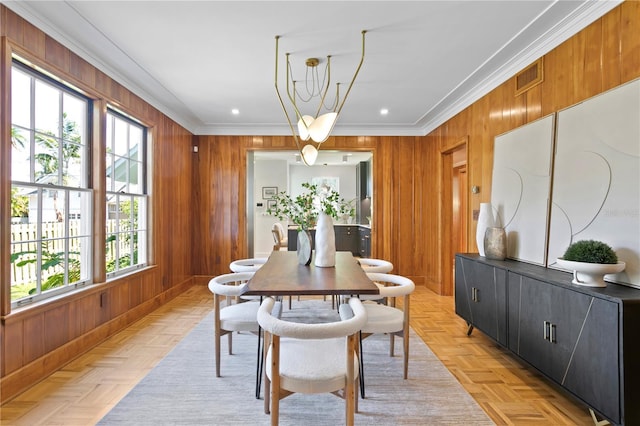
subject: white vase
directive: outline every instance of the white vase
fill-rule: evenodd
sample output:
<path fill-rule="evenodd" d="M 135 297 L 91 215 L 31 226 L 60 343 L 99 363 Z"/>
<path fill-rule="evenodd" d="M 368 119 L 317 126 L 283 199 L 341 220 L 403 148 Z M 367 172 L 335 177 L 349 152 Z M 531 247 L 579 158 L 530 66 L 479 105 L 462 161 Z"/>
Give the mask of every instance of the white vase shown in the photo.
<path fill-rule="evenodd" d="M 494 219 L 493 214 L 492 207 L 490 203 L 481 203 L 479 213 L 476 232 L 476 241 L 479 254 L 484 257 L 485 256 L 484 241 L 485 234 L 487 227 L 494 227 Z"/>
<path fill-rule="evenodd" d="M 315 235 L 315 259 L 314 264 L 318 267 L 334 267 L 336 255 L 335 236 L 334 228 L 332 218 L 325 213 L 321 213 L 318 217 Z"/>

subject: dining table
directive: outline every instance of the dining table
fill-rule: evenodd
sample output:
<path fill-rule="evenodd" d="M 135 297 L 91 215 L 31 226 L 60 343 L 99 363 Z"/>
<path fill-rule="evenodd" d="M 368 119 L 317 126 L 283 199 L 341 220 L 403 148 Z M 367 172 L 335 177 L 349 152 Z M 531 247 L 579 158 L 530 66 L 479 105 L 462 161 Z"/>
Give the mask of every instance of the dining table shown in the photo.
<path fill-rule="evenodd" d="M 318 267 L 313 264 L 313 258 L 309 265 L 302 265 L 298 263 L 298 257 L 296 251 L 273 251 L 265 264 L 256 271 L 245 287 L 244 295 L 267 297 L 298 296 L 339 296 L 379 294 L 379 289 L 368 277 L 352 253 L 347 251 L 336 251 L 336 261 L 334 267 Z M 256 381 L 256 399 L 260 396 L 263 357 L 259 337 L 257 374 Z"/>
<path fill-rule="evenodd" d="M 367 276 L 352 253 L 347 251 L 336 251 L 336 262 L 334 267 L 318 267 L 313 264 L 313 258 L 310 265 L 302 265 L 298 263 L 298 258 L 295 251 L 273 251 L 265 264 L 256 271 L 254 275 L 247 283 L 243 295 L 277 296 L 289 296 L 318 295 L 325 296 L 371 294 L 379 294 L 378 288 Z"/>

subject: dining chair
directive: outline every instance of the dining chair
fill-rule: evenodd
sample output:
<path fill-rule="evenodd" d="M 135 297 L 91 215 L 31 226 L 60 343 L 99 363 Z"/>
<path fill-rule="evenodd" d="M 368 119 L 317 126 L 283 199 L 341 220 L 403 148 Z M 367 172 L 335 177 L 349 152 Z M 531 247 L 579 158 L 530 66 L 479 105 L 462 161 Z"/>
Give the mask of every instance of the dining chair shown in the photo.
<path fill-rule="evenodd" d="M 364 365 L 361 340 L 373 334 L 388 334 L 390 338 L 390 357 L 394 356 L 395 335 L 403 338 L 403 376 L 406 380 L 408 375 L 410 305 L 410 295 L 415 289 L 415 283 L 408 278 L 398 275 L 382 273 L 367 273 L 367 277 L 378 286 L 381 297 L 386 299 L 388 304 L 384 304 L 366 300 L 363 304 L 367 313 L 367 321 L 360 331 L 360 357 L 360 392 L 363 399 L 365 397 L 364 382 Z M 349 319 L 350 315 L 349 310 L 344 309 L 340 306 L 340 315 L 341 319 Z M 396 300 L 402 296 L 402 309 L 396 307 Z"/>
<path fill-rule="evenodd" d="M 352 297 L 342 309 L 351 311 L 350 318 L 344 321 L 316 324 L 297 323 L 279 319 L 272 314 L 274 298 L 267 298 L 262 303 L 258 312 L 258 322 L 265 332 L 265 354 L 267 367 L 265 373 L 265 413 L 271 413 L 271 425 L 279 425 L 279 400 L 293 393 L 305 393 L 310 394 L 330 392 L 339 396 L 345 400 L 346 425 L 354 425 L 354 414 L 357 409 L 357 383 L 358 373 L 357 334 L 367 321 L 366 312 L 361 301 Z"/>
<path fill-rule="evenodd" d="M 253 276 L 255 272 L 239 272 L 216 276 L 209 281 L 208 288 L 213 293 L 214 301 L 214 332 L 216 377 L 220 377 L 221 336 L 228 335 L 228 354 L 232 355 L 232 332 L 251 332 L 257 334 L 259 330 L 257 319 L 257 312 L 261 304 L 257 301 L 242 301 L 239 297 L 243 292 L 247 281 Z"/>
<path fill-rule="evenodd" d="M 253 258 L 241 259 L 235 260 L 230 263 L 229 268 L 232 272 L 254 272 L 262 266 L 267 262 L 268 258 L 264 257 L 257 258 Z"/>
<path fill-rule="evenodd" d="M 288 237 L 284 229 L 283 225 L 277 222 L 272 225 L 272 233 L 274 240 L 274 246 L 272 250 L 277 251 L 283 248 L 288 250 Z"/>
<path fill-rule="evenodd" d="M 367 273 L 390 273 L 393 269 L 393 264 L 387 260 L 371 258 L 359 258 L 358 262 L 363 270 Z M 358 297 L 363 301 L 371 300 L 380 301 L 384 301 L 384 297 L 380 295 L 362 295 Z"/>
<path fill-rule="evenodd" d="M 390 262 L 382 259 L 366 258 L 359 258 L 358 261 L 364 271 L 370 273 L 390 273 L 393 269 L 393 264 Z"/>

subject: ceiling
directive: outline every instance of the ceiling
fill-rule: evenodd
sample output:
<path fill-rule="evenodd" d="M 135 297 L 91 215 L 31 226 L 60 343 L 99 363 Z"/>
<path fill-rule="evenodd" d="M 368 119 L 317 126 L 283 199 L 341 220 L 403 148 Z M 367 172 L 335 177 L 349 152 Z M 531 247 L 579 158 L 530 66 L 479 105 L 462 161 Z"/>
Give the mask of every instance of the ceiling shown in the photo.
<path fill-rule="evenodd" d="M 366 53 L 363 65 L 334 130 L 333 135 L 366 135 L 423 136 L 621 2 L 619 1 L 477 1 L 144 1 L 2 1 L 10 8 L 131 90 L 194 134 L 227 135 L 288 135 L 290 131 L 274 90 L 275 66 L 275 35 L 280 35 L 280 71 L 284 72 L 284 53 L 290 51 L 294 77 L 302 80 L 305 58 L 332 55 L 332 82 L 349 83 L 360 59 L 361 30 L 366 30 Z M 390 110 L 386 116 L 379 115 L 382 108 Z M 239 109 L 239 115 L 232 115 L 231 109 Z"/>

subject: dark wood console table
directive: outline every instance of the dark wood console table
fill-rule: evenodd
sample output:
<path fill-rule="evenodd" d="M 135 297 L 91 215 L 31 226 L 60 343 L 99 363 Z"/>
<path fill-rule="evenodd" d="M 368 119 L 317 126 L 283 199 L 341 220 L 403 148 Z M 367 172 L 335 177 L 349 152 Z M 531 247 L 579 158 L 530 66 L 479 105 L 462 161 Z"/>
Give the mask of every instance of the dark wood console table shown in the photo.
<path fill-rule="evenodd" d="M 469 323 L 468 335 L 475 327 L 518 356 L 592 408 L 595 412 L 616 424 L 640 424 L 640 331 L 640 289 L 609 283 L 606 288 L 592 288 L 572 284 L 570 273 L 512 260 L 499 261 L 489 260 L 476 254 L 457 254 L 455 273 L 455 312 Z"/>

